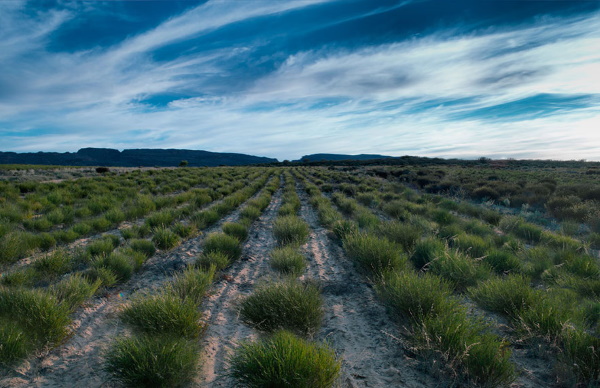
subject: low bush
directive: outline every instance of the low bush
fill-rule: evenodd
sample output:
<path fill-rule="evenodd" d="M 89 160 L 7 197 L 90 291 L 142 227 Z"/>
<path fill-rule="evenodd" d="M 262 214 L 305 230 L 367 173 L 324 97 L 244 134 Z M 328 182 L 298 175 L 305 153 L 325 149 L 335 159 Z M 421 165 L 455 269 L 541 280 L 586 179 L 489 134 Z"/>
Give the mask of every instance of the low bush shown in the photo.
<path fill-rule="evenodd" d="M 282 329 L 289 330 L 302 335 L 313 335 L 320 326 L 323 315 L 322 300 L 319 288 L 312 284 L 295 281 L 285 281 L 259 287 L 253 294 L 242 300 L 240 304 L 240 316 L 243 321 L 260 330 L 270 332 Z"/>
<path fill-rule="evenodd" d="M 212 233 L 205 239 L 203 249 L 203 254 L 209 256 L 216 252 L 226 256 L 229 262 L 237 260 L 241 255 L 242 249 L 238 240 L 234 237 L 221 233 Z"/>
<path fill-rule="evenodd" d="M 44 256 L 33 262 L 32 266 L 37 273 L 39 278 L 54 277 L 70 271 L 72 267 L 72 261 L 70 256 L 65 252 L 60 250 Z"/>
<path fill-rule="evenodd" d="M 410 259 L 417 269 L 420 269 L 428 264 L 433 260 L 439 257 L 444 254 L 446 245 L 440 240 L 434 237 L 429 237 L 416 243 L 415 247 Z"/>
<path fill-rule="evenodd" d="M 348 256 L 363 269 L 375 275 L 381 274 L 387 270 L 397 270 L 405 268 L 407 263 L 407 257 L 401 254 L 401 247 L 394 243 L 384 238 L 380 238 L 370 234 L 361 233 L 348 236 L 343 244 Z"/>
<path fill-rule="evenodd" d="M 10 364 L 25 357 L 31 350 L 31 345 L 27 339 L 27 334 L 21 329 L 14 322 L 1 320 L 0 323 L 0 365 L 5 365 Z"/>
<path fill-rule="evenodd" d="M 99 257 L 91 264 L 95 268 L 104 268 L 109 270 L 115 275 L 117 282 L 122 282 L 126 281 L 130 279 L 134 271 L 134 265 L 128 258 L 128 257 L 120 253 L 114 252 L 109 255 Z M 103 282 L 104 285 L 109 286 L 104 281 Z M 102 273 L 97 275 L 103 275 Z"/>
<path fill-rule="evenodd" d="M 163 250 L 169 250 L 175 247 L 180 244 L 181 238 L 171 230 L 167 228 L 160 227 L 155 229 L 153 237 L 152 236 L 152 241 L 157 248 Z"/>
<path fill-rule="evenodd" d="M 436 275 L 426 274 L 422 276 L 410 271 L 403 271 L 401 272 L 387 272 L 376 284 L 376 291 L 386 305 L 390 307 L 394 314 L 411 319 L 414 321 L 419 322 L 431 315 L 435 316 L 453 311 L 458 305 L 456 300 L 452 299 L 452 289 L 450 284 Z"/>
<path fill-rule="evenodd" d="M 287 246 L 283 247 L 277 248 L 270 252 L 271 259 L 269 263 L 271 267 L 282 274 L 296 277 L 302 274 L 307 264 L 305 259 L 293 246 Z"/>
<path fill-rule="evenodd" d="M 507 315 L 513 319 L 516 319 L 522 311 L 527 310 L 540 301 L 540 295 L 531 287 L 529 279 L 520 275 L 510 275 L 504 278 L 493 278 L 481 283 L 476 287 L 469 289 L 469 295 L 480 305 L 487 310 Z"/>
<path fill-rule="evenodd" d="M 358 233 L 359 231 L 358 225 L 355 222 L 347 220 L 338 220 L 333 223 L 332 228 L 334 233 L 340 240 L 344 240 L 347 236 Z"/>
<path fill-rule="evenodd" d="M 202 300 L 212 283 L 216 267 L 211 265 L 208 270 L 198 269 L 190 267 L 185 270 L 181 273 L 175 276 L 170 285 L 170 289 L 183 301 L 189 300 L 197 306 L 201 304 Z"/>
<path fill-rule="evenodd" d="M 341 368 L 341 362 L 336 359 L 335 352 L 327 346 L 315 344 L 299 338 L 290 333 L 281 331 L 276 333 L 270 338 L 254 343 L 248 342 L 242 343 L 230 360 L 231 368 L 231 374 L 241 385 L 251 388 L 274 387 L 316 388 L 329 388 L 333 386 L 338 378 Z"/>
<path fill-rule="evenodd" d="M 196 261 L 196 265 L 202 269 L 207 270 L 214 266 L 217 271 L 225 269 L 231 262 L 227 254 L 220 252 L 212 251 L 214 252 L 205 252 L 200 255 Z"/>
<path fill-rule="evenodd" d="M 223 224 L 222 229 L 225 234 L 235 237 L 238 241 L 242 242 L 246 239 L 248 235 L 248 231 L 247 227 L 239 223 L 228 222 Z"/>
<path fill-rule="evenodd" d="M 59 302 L 67 307 L 69 311 L 73 311 L 92 296 L 101 285 L 101 280 L 96 280 L 91 282 L 85 277 L 79 274 L 73 274 L 52 286 L 50 290 Z"/>
<path fill-rule="evenodd" d="M 518 272 L 521 270 L 522 266 L 521 262 L 516 256 L 509 252 L 501 250 L 492 250 L 483 258 L 483 262 L 490 266 L 496 272 L 500 274 L 505 273 L 514 272 Z"/>
<path fill-rule="evenodd" d="M 455 289 L 460 292 L 467 288 L 475 285 L 479 282 L 485 280 L 491 276 L 491 270 L 487 265 L 480 263 L 458 251 L 452 250 L 446 250 L 443 255 L 430 262 L 428 267 L 431 272 L 444 278 L 452 283 Z"/>
<path fill-rule="evenodd" d="M 185 239 L 194 236 L 197 232 L 197 231 L 196 227 L 192 224 L 187 225 L 180 222 L 178 222 L 173 225 L 170 229 L 176 234 L 180 237 Z"/>
<path fill-rule="evenodd" d="M 199 358 L 199 349 L 193 341 L 161 336 L 139 336 L 141 337 L 123 338 L 118 339 L 106 355 L 106 368 L 116 379 L 127 386 L 144 387 L 168 387 L 179 386 L 192 379 L 196 372 Z"/>
<path fill-rule="evenodd" d="M 279 245 L 286 245 L 290 244 L 297 245 L 301 245 L 306 242 L 309 234 L 309 228 L 308 224 L 297 216 L 286 216 L 282 217 L 278 217 L 273 224 L 273 233 Z"/>
<path fill-rule="evenodd" d="M 156 250 L 153 242 L 148 240 L 142 239 L 134 239 L 130 241 L 128 246 L 135 251 L 139 252 L 143 254 L 148 258 L 152 256 Z"/>
<path fill-rule="evenodd" d="M 163 292 L 154 295 L 139 297 L 133 300 L 130 305 L 123 310 L 121 314 L 122 320 L 140 332 L 151 335 L 159 335 L 164 334 L 182 337 L 193 338 L 199 335 L 202 327 L 200 323 L 201 313 L 199 312 L 195 303 L 192 299 L 181 300 L 178 295 L 170 292 Z"/>
<path fill-rule="evenodd" d="M 413 249 L 416 243 L 419 239 L 421 235 L 421 231 L 419 228 L 409 224 L 395 221 L 381 223 L 376 229 L 378 234 L 385 237 L 389 240 L 398 244 L 407 252 Z"/>

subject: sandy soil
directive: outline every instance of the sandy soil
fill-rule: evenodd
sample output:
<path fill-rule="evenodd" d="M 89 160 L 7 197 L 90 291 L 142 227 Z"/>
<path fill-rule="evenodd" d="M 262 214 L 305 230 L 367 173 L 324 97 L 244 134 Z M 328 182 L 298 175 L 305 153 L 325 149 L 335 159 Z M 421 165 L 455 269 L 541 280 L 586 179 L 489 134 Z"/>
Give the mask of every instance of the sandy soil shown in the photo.
<path fill-rule="evenodd" d="M 319 225 L 317 215 L 313 208 L 308 205 L 308 196 L 299 190 L 302 206 L 300 215 L 309 223 L 311 230 L 308 243 L 303 249 L 309 261 L 308 276 L 319 280 L 322 286 L 325 311 L 325 319 L 317 339 L 328 341 L 343 361 L 341 387 L 432 387 L 440 385 L 431 376 L 420 371 L 417 362 L 407 356 L 406 348 L 401 342 L 402 336 L 397 325 L 388 316 L 384 308 L 377 300 L 372 287 L 345 256 L 341 247 L 329 237 L 328 231 Z"/>
<path fill-rule="evenodd" d="M 281 189 L 273 195 L 271 202 L 260 217 L 250 229 L 248 241 L 243 245 L 242 258 L 225 271 L 221 279 L 213 285 L 212 291 L 203 306 L 204 315 L 208 326 L 202 341 L 203 354 L 201 371 L 197 383 L 203 387 L 233 387 L 235 382 L 227 375 L 228 359 L 240 341 L 257 339 L 258 333 L 241 322 L 238 316 L 237 302 L 242 298 L 251 294 L 256 284 L 270 279 L 273 275 L 268 263 L 268 253 L 277 245 L 272 233 L 272 223 L 277 215 L 277 211 L 281 204 Z"/>
<path fill-rule="evenodd" d="M 73 335 L 62 345 L 49 351 L 46 351 L 10 370 L 0 370 L 0 387 L 110 387 L 117 386 L 103 369 L 103 360 L 102 355 L 115 337 L 124 333 L 126 329 L 116 315 L 132 295 L 139 290 L 151 290 L 159 287 L 172 278 L 174 273 L 183 269 L 196 258 L 201 251 L 202 242 L 205 236 L 214 231 L 219 231 L 223 222 L 233 222 L 238 219 L 242 206 L 205 231 L 203 235 L 187 240 L 178 247 L 168 252 L 160 252 L 149 259 L 138 273 L 134 274 L 132 279 L 120 286 L 112 289 L 107 294 L 94 297 L 87 305 L 74 314 L 72 329 Z"/>

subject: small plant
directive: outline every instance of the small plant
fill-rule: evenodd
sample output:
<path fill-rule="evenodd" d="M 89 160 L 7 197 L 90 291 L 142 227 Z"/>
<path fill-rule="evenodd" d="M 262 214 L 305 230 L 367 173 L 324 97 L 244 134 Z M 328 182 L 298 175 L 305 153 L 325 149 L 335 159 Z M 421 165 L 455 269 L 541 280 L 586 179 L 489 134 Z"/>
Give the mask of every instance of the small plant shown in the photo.
<path fill-rule="evenodd" d="M 421 235 L 421 230 L 418 228 L 409 224 L 403 223 L 396 221 L 381 223 L 376 230 L 378 234 L 385 237 L 389 240 L 402 246 L 405 252 L 412 250 L 419 239 Z"/>
<path fill-rule="evenodd" d="M 220 253 L 226 256 L 229 262 L 237 260 L 241 255 L 242 250 L 239 241 L 234 237 L 227 235 L 223 233 L 213 233 L 208 236 L 204 242 L 203 253 L 209 255 L 215 252 Z"/>
<path fill-rule="evenodd" d="M 78 274 L 74 274 L 62 280 L 51 287 L 51 291 L 60 303 L 68 307 L 69 311 L 73 311 L 85 301 L 91 297 L 97 290 L 101 284 L 101 280 L 97 280 L 93 282 L 88 281 L 88 279 Z"/>
<path fill-rule="evenodd" d="M 349 235 L 355 234 L 359 232 L 358 226 L 355 222 L 347 220 L 338 220 L 333 223 L 332 229 L 335 235 L 341 240 L 343 240 Z"/>
<path fill-rule="evenodd" d="M 516 256 L 509 252 L 501 250 L 493 250 L 484 257 L 483 262 L 487 264 L 494 269 L 494 271 L 500 274 L 504 273 L 513 272 L 518 272 L 522 269 L 522 265 L 520 260 Z"/>
<path fill-rule="evenodd" d="M 63 251 L 58 251 L 44 256 L 34 262 L 32 266 L 38 274 L 39 277 L 43 278 L 47 276 L 52 277 L 63 274 L 67 272 L 71 269 L 72 265 L 71 257 Z"/>
<path fill-rule="evenodd" d="M 348 236 L 344 242 L 344 247 L 349 257 L 356 263 L 365 270 L 377 275 L 387 270 L 396 270 L 406 268 L 407 258 L 400 253 L 402 249 L 396 244 L 384 238 L 380 238 L 370 234 L 361 233 Z"/>
<path fill-rule="evenodd" d="M 270 263 L 271 267 L 282 274 L 296 277 L 301 275 L 306 266 L 306 260 L 293 246 L 287 246 L 274 249 L 270 254 L 271 258 Z"/>
<path fill-rule="evenodd" d="M 109 255 L 100 257 L 95 260 L 91 265 L 95 268 L 105 268 L 111 271 L 115 275 L 118 282 L 123 282 L 130 279 L 134 271 L 134 264 L 124 255 L 120 253 L 114 252 Z M 102 283 L 107 286 L 109 284 Z"/>
<path fill-rule="evenodd" d="M 191 300 L 196 305 L 200 305 L 204 297 L 212 282 L 216 267 L 212 265 L 207 271 L 190 267 L 186 268 L 182 273 L 175 276 L 170 286 L 174 294 L 178 296 L 182 301 Z"/>
<path fill-rule="evenodd" d="M 419 269 L 423 267 L 429 263 L 433 260 L 439 257 L 444 254 L 445 248 L 445 244 L 440 240 L 434 237 L 429 237 L 425 239 L 416 243 L 415 248 L 410 258 L 415 267 Z"/>
<path fill-rule="evenodd" d="M 340 374 L 341 362 L 337 360 L 334 351 L 327 346 L 315 344 L 299 338 L 290 333 L 282 331 L 276 333 L 269 339 L 254 343 L 248 342 L 241 345 L 231 359 L 231 374 L 241 385 L 251 388 L 274 387 L 322 388 L 328 388 L 332 387 Z"/>
<path fill-rule="evenodd" d="M 230 263 L 230 259 L 225 253 L 213 251 L 214 252 L 203 252 L 198 258 L 196 264 L 199 267 L 205 270 L 207 270 L 214 266 L 217 271 L 225 269 Z"/>
<path fill-rule="evenodd" d="M 470 257 L 458 251 L 450 250 L 446 250 L 443 255 L 432 261 L 428 267 L 431 272 L 438 275 L 451 282 L 457 291 L 463 291 L 468 287 L 476 285 L 479 282 L 485 280 L 491 276 L 491 270 L 487 265 L 477 262 Z"/>
<path fill-rule="evenodd" d="M 154 243 L 151 241 L 143 239 L 134 239 L 129 241 L 129 247 L 135 251 L 139 252 L 143 254 L 148 258 L 155 254 L 155 250 Z"/>
<path fill-rule="evenodd" d="M 520 275 L 510 275 L 504 278 L 493 278 L 481 283 L 476 287 L 469 289 L 470 296 L 479 304 L 487 310 L 500 313 L 505 314 L 514 319 L 516 319 L 521 311 L 528 309 L 540 301 L 539 293 L 534 290 L 530 285 L 530 280 Z"/>
<path fill-rule="evenodd" d="M 446 281 L 437 276 L 425 273 L 422 277 L 411 271 L 403 271 L 401 272 L 387 272 L 376 284 L 376 290 L 382 299 L 392 310 L 396 315 L 406 317 L 418 322 L 422 321 L 425 317 L 446 314 L 456 309 L 458 305 L 456 300 L 451 297 L 452 293 L 451 285 Z"/>
<path fill-rule="evenodd" d="M 122 320 L 144 334 L 156 335 L 165 334 L 191 338 L 198 336 L 202 327 L 199 323 L 201 316 L 200 312 L 197 310 L 197 306 L 191 298 L 183 301 L 178 296 L 170 292 L 163 292 L 158 294 L 149 296 L 139 297 L 132 302 L 121 314 Z"/>
<path fill-rule="evenodd" d="M 15 323 L 8 321 L 0 321 L 0 365 L 13 363 L 14 362 L 25 357 L 30 351 L 30 345 L 28 342 L 26 333 L 21 330 Z"/>
<path fill-rule="evenodd" d="M 254 206 L 246 206 L 240 213 L 243 218 L 246 218 L 252 220 L 252 221 L 258 219 L 262 213 L 260 209 Z"/>
<path fill-rule="evenodd" d="M 309 229 L 308 224 L 297 216 L 284 216 L 276 219 L 273 225 L 273 233 L 279 245 L 289 245 L 287 244 L 301 245 L 306 242 L 309 234 Z"/>
<path fill-rule="evenodd" d="M 111 240 L 106 238 L 102 238 L 92 242 L 88 244 L 87 249 L 90 254 L 94 256 L 107 255 L 111 253 L 114 250 L 115 246 Z"/>
<path fill-rule="evenodd" d="M 197 347 L 192 341 L 162 336 L 142 336 L 130 338 L 119 338 L 106 355 L 106 369 L 118 380 L 128 386 L 145 387 L 155 386 L 160 387 L 167 387 L 178 386 L 190 380 L 196 372 L 199 354 Z"/>
<path fill-rule="evenodd" d="M 171 230 L 180 237 L 183 238 L 188 238 L 192 236 L 197 233 L 197 229 L 196 228 L 193 224 L 187 225 L 180 222 L 178 222 L 171 227 Z"/>
<path fill-rule="evenodd" d="M 228 222 L 222 225 L 222 229 L 225 234 L 232 236 L 238 239 L 238 241 L 242 242 L 247 239 L 248 233 L 248 229 L 243 224 L 237 223 Z"/>
<path fill-rule="evenodd" d="M 312 284 L 293 281 L 286 281 L 260 287 L 251 295 L 243 300 L 240 305 L 240 315 L 242 320 L 260 330 L 270 332 L 282 329 L 289 330 L 302 335 L 313 335 L 320 325 L 323 316 L 322 301 L 319 288 Z"/>
<path fill-rule="evenodd" d="M 175 247 L 179 244 L 181 240 L 179 236 L 167 228 L 160 227 L 155 230 L 153 238 L 152 236 L 152 241 L 156 246 L 158 248 L 162 250 L 169 250 Z"/>

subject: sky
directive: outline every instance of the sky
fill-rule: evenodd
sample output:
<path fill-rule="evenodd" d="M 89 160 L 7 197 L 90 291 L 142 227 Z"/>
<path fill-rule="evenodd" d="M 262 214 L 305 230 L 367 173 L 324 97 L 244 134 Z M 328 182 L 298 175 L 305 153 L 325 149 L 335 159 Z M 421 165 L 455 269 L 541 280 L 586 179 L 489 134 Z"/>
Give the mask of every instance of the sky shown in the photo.
<path fill-rule="evenodd" d="M 0 0 L 0 151 L 29 152 L 45 151 L 72 152 L 84 147 L 135 148 L 177 148 L 242 153 L 292 160 L 314 153 L 409 155 L 436 157 L 600 160 L 600 1 L 480 0 L 257 0 L 153 1 Z"/>

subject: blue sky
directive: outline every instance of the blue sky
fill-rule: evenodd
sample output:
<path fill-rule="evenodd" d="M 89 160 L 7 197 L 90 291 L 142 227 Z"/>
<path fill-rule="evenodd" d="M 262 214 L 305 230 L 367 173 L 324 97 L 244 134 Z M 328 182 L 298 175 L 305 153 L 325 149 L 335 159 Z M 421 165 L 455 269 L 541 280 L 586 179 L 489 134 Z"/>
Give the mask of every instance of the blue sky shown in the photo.
<path fill-rule="evenodd" d="M 81 147 L 142 148 L 180 148 L 245 153 L 293 160 L 310 153 L 368 153 L 473 158 L 482 156 L 497 157 L 600 160 L 600 1 L 475 0 L 266 0 L 150 1 L 0 0 L 0 151 L 75 151 Z"/>

